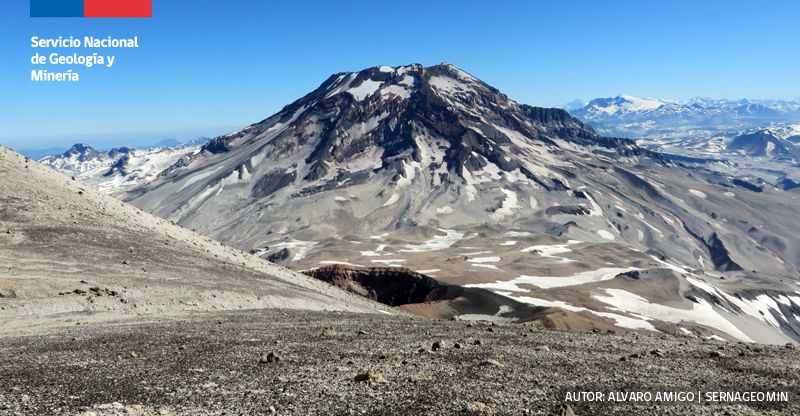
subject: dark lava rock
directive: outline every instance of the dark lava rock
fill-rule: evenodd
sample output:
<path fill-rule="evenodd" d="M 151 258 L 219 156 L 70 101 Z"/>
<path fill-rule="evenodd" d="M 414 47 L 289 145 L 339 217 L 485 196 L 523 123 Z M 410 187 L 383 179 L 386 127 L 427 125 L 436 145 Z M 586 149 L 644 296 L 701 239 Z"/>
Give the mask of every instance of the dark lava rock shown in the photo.
<path fill-rule="evenodd" d="M 270 255 L 266 258 L 271 262 L 276 263 L 280 263 L 286 260 L 291 256 L 291 252 L 288 248 L 284 248 Z"/>
<path fill-rule="evenodd" d="M 621 273 L 616 276 L 616 277 L 633 280 L 639 280 L 640 278 L 640 272 L 638 271 L 629 271 L 627 272 Z"/>
<path fill-rule="evenodd" d="M 271 352 L 267 354 L 262 354 L 259 361 L 261 364 L 272 363 L 276 363 L 280 361 L 281 357 L 273 352 Z"/>

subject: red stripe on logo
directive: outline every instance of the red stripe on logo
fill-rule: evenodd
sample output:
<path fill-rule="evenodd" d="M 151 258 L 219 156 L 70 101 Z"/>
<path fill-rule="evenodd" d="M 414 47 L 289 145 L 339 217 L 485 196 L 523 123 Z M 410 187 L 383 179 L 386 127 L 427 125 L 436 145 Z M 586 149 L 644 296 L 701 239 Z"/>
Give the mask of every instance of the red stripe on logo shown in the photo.
<path fill-rule="evenodd" d="M 84 17 L 152 17 L 152 0 L 84 0 Z"/>

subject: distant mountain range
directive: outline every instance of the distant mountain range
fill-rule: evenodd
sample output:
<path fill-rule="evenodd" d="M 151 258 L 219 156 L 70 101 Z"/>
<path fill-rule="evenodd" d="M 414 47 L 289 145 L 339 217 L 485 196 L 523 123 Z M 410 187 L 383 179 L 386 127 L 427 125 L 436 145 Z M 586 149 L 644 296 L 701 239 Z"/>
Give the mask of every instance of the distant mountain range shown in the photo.
<path fill-rule="evenodd" d="M 641 98 L 625 95 L 608 98 L 597 98 L 582 106 L 578 106 L 581 102 L 571 102 L 566 106 L 574 116 L 590 124 L 600 132 L 608 135 L 638 139 L 684 138 L 708 137 L 718 134 L 733 134 L 748 129 L 768 126 L 777 123 L 800 123 L 800 101 L 780 100 L 753 100 L 743 99 L 737 100 L 698 98 L 680 101 L 651 98 Z"/>
<path fill-rule="evenodd" d="M 678 156 L 677 160 L 755 181 L 763 181 L 783 189 L 794 186 L 800 179 L 800 101 L 782 100 L 717 100 L 705 98 L 696 98 L 684 101 L 644 98 L 623 95 L 611 98 L 599 98 L 586 103 L 577 101 L 567 104 L 571 113 L 604 134 L 634 138 L 641 147 Z"/>
<path fill-rule="evenodd" d="M 170 146 L 156 147 L 145 149 L 138 149 L 130 147 L 121 147 L 112 149 L 108 151 L 99 151 L 86 144 L 76 144 L 62 154 L 43 157 L 39 161 L 44 164 L 71 175 L 105 193 L 116 195 L 154 180 L 168 168 L 197 152 L 210 139 L 200 138 Z"/>

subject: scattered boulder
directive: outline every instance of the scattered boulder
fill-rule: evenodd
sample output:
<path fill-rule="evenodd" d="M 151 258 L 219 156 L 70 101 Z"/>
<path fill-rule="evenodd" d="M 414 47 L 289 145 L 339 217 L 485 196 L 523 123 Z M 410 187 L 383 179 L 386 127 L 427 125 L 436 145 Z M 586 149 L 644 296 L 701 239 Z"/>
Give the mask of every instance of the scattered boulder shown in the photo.
<path fill-rule="evenodd" d="M 273 352 L 271 352 L 267 354 L 262 354 L 259 361 L 261 364 L 272 363 L 276 363 L 280 361 L 281 361 L 281 357 Z"/>
<path fill-rule="evenodd" d="M 371 382 L 382 383 L 387 381 L 385 379 L 380 372 L 374 369 L 369 369 L 359 373 L 354 377 L 354 381 L 359 382 Z"/>
<path fill-rule="evenodd" d="M 437 351 L 446 348 L 448 345 L 446 341 L 441 340 L 439 341 L 435 341 L 432 345 L 431 350 L 433 351 Z"/>
<path fill-rule="evenodd" d="M 564 403 L 564 404 L 559 405 L 551 414 L 551 416 L 576 416 L 573 410 L 569 404 Z"/>

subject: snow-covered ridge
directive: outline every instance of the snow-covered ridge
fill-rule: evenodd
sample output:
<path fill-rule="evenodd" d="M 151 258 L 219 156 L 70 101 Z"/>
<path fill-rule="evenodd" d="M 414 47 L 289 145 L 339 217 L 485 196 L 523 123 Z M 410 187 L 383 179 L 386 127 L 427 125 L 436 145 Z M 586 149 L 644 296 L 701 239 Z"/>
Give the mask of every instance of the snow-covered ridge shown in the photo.
<path fill-rule="evenodd" d="M 163 172 L 183 158 L 198 153 L 207 139 L 194 140 L 172 147 L 167 146 L 142 149 L 127 147 L 116 148 L 108 151 L 99 151 L 86 144 L 76 144 L 63 154 L 44 157 L 38 161 L 73 177 L 107 194 L 117 195 L 154 180 Z"/>
<path fill-rule="evenodd" d="M 800 109 L 800 100 L 760 100 L 740 99 L 736 100 L 696 97 L 685 100 L 676 100 L 657 98 L 643 98 L 624 94 L 614 97 L 593 99 L 580 109 L 574 109 L 575 114 L 590 116 L 594 114 L 619 115 L 634 113 L 643 113 L 658 110 L 662 113 L 692 113 L 713 112 L 717 113 L 735 111 L 741 113 L 756 113 L 760 111 L 770 110 L 779 113 L 789 113 Z"/>
<path fill-rule="evenodd" d="M 640 98 L 626 95 L 607 98 L 597 98 L 580 107 L 576 107 L 575 101 L 569 104 L 571 114 L 592 125 L 601 132 L 610 135 L 640 139 L 675 137 L 696 137 L 700 135 L 709 136 L 714 133 L 737 132 L 778 123 L 800 123 L 800 100 L 754 100 L 744 99 L 734 100 L 697 97 L 686 100 L 672 100 L 657 98 Z"/>

